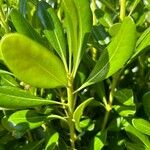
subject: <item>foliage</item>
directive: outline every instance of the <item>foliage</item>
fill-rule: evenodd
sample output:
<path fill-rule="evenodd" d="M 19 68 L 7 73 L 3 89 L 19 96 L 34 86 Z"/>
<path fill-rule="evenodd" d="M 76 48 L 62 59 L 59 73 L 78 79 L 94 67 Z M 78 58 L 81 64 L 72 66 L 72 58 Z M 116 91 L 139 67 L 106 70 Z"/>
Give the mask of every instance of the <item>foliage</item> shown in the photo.
<path fill-rule="evenodd" d="M 0 149 L 3 150 L 59 150 L 127 150 L 149 150 L 150 148 L 150 89 L 150 55 L 149 51 L 150 47 L 150 0 L 144 0 L 74 0 L 0 0 L 0 104 Z"/>

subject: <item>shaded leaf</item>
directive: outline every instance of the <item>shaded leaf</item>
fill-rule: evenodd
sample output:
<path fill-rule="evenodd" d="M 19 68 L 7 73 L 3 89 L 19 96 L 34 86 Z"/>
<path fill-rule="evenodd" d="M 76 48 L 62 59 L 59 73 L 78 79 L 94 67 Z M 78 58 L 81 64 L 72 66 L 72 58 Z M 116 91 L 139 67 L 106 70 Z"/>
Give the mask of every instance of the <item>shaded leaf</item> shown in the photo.
<path fill-rule="evenodd" d="M 90 147 L 90 149 L 88 150 L 101 150 L 104 146 L 106 144 L 107 132 L 108 131 L 100 131 L 102 132 L 98 132 L 95 136 L 91 142 Z"/>
<path fill-rule="evenodd" d="M 48 8 L 46 7 L 49 7 L 45 3 L 44 1 L 43 1 L 38 4 L 38 11 L 37 13 L 44 28 L 44 33 L 46 37 L 56 51 L 65 63 L 66 59 L 66 44 L 65 37 L 62 26 L 58 17 L 54 9 L 50 7 Z"/>
<path fill-rule="evenodd" d="M 82 132 L 82 130 L 80 126 L 80 119 L 82 115 L 85 108 L 86 106 L 87 108 L 87 105 L 93 101 L 94 102 L 93 98 L 90 98 L 88 99 L 79 105 L 74 112 L 73 116 L 74 122 L 75 120 L 75 125 L 76 129 L 80 132 Z"/>
<path fill-rule="evenodd" d="M 43 139 L 39 141 L 34 141 L 22 146 L 21 149 L 19 146 L 18 150 L 40 150 L 41 148 L 42 143 L 43 145 L 44 140 Z"/>
<path fill-rule="evenodd" d="M 150 123 L 147 121 L 143 119 L 139 118 L 140 119 L 133 119 L 132 122 L 133 126 L 139 131 L 144 134 L 149 135 L 150 135 Z"/>
<path fill-rule="evenodd" d="M 0 87 L 0 107 L 4 108 L 15 109 L 19 108 L 20 109 L 33 107 L 52 104 L 57 104 L 57 102 L 50 100 L 45 100 L 43 99 L 30 94 L 29 92 L 26 92 L 17 88 L 11 87 Z"/>
<path fill-rule="evenodd" d="M 121 90 L 117 90 L 119 91 L 115 92 L 114 96 L 118 102 L 120 104 L 116 105 L 113 105 L 113 107 L 117 112 L 120 116 L 122 116 L 126 117 L 130 115 L 134 115 L 136 111 L 135 105 L 134 103 L 134 99 L 132 90 L 128 89 L 123 89 Z"/>
<path fill-rule="evenodd" d="M 125 126 L 125 131 L 130 133 L 139 138 L 147 147 L 148 148 L 150 148 L 150 140 L 149 142 L 148 136 L 145 135 L 140 132 L 135 128 L 131 125 L 129 124 L 126 128 Z"/>
<path fill-rule="evenodd" d="M 126 17 L 123 22 L 117 34 L 113 39 L 112 41 L 105 50 L 104 50 L 96 64 L 94 68 L 90 74 L 87 80 L 78 90 L 90 85 L 101 81 L 109 77 L 123 67 L 123 66 L 130 57 L 132 55 L 135 45 L 135 41 L 136 35 L 135 37 L 136 30 L 135 25 L 133 21 L 130 17 Z M 126 33 L 130 33 L 131 34 L 126 34 Z"/>
<path fill-rule="evenodd" d="M 26 83 L 31 85 L 35 87 L 46 88 L 53 88 L 65 86 L 67 85 L 67 79 L 64 67 L 61 61 L 50 51 L 44 47 L 34 41 L 33 41 L 25 36 L 17 33 L 12 33 L 12 34 L 5 35 L 1 41 L 1 49 L 3 57 L 4 60 L 6 64 L 10 69 L 16 76 L 19 79 L 25 82 Z"/>
<path fill-rule="evenodd" d="M 11 12 L 10 17 L 11 15 L 11 19 L 17 31 L 18 32 L 27 36 L 40 43 L 44 45 L 44 41 L 43 40 L 40 36 L 34 29 L 26 20 L 17 10 L 13 9 Z"/>
<path fill-rule="evenodd" d="M 40 126 L 44 123 L 44 121 L 46 118 L 46 116 L 40 114 L 33 110 L 20 110 L 22 111 L 17 111 L 9 116 L 8 118 L 3 118 L 3 121 L 2 122 L 4 127 L 11 132 L 13 132 L 13 134 L 15 137 L 19 137 L 23 135 L 26 131 L 30 129 L 30 130 L 36 128 Z"/>
<path fill-rule="evenodd" d="M 148 92 L 144 94 L 142 98 L 142 99 L 144 110 L 147 116 L 150 117 L 150 92 Z"/>

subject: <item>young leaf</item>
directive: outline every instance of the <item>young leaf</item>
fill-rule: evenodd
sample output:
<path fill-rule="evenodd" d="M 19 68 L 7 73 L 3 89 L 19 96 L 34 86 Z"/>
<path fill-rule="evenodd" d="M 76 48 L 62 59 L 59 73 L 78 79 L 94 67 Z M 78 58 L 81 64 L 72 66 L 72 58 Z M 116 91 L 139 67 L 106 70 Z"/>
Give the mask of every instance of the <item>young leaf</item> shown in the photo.
<path fill-rule="evenodd" d="M 64 63 L 66 60 L 66 44 L 65 37 L 62 26 L 58 17 L 54 9 L 49 6 L 48 8 L 47 4 L 48 5 L 46 2 L 42 1 L 38 4 L 38 9 L 37 13 L 44 28 L 44 33 L 46 37 L 56 51 L 62 59 Z"/>
<path fill-rule="evenodd" d="M 29 129 L 34 129 L 40 126 L 44 123 L 44 121 L 46 118 L 46 116 L 40 114 L 33 110 L 19 110 L 21 111 L 17 111 L 9 116 L 8 118 L 4 118 L 5 121 L 3 123 L 4 127 L 8 129 L 10 131 L 16 130 L 20 131 L 21 129 L 27 131 Z"/>
<path fill-rule="evenodd" d="M 79 90 L 85 87 L 103 80 L 109 77 L 119 70 L 119 69 L 123 67 L 123 66 L 130 57 L 132 54 L 135 46 L 135 42 L 136 34 L 135 36 L 136 31 L 136 27 L 133 21 L 130 17 L 126 17 L 123 22 L 117 34 L 113 39 L 112 41 L 105 50 L 104 50 L 96 64 L 93 70 L 90 74 L 87 80 L 78 90 Z M 131 34 L 126 34 L 129 33 Z"/>
<path fill-rule="evenodd" d="M 32 40 L 25 36 L 17 33 L 13 33 L 11 34 L 5 35 L 1 41 L 1 49 L 3 57 L 4 60 L 6 64 L 15 75 L 17 78 L 25 82 L 26 83 L 31 85 L 35 87 L 45 88 L 49 88 L 64 87 L 67 85 L 67 79 L 65 70 L 63 65 L 61 61 L 50 51 L 41 45 Z"/>
<path fill-rule="evenodd" d="M 77 49 L 77 42 L 78 36 L 77 38 L 78 24 L 78 19 L 77 12 L 74 2 L 74 0 L 62 0 L 62 7 L 64 11 L 64 26 L 66 30 L 68 43 L 69 51 L 69 64 L 71 69 L 72 57 L 72 52 Z"/>
<path fill-rule="evenodd" d="M 80 119 L 86 106 L 93 101 L 93 98 L 90 98 L 88 99 L 79 105 L 74 112 L 73 117 L 73 118 L 75 122 L 76 129 L 80 132 L 82 132 L 82 129 L 80 127 Z"/>
<path fill-rule="evenodd" d="M 74 64 L 74 74 L 75 74 L 79 64 L 81 60 L 81 58 L 84 52 L 88 37 L 89 33 L 91 32 L 92 26 L 92 13 L 90 7 L 90 2 L 87 0 L 74 0 L 74 1 L 77 11 L 78 18 L 79 22 L 78 37 L 78 42 L 77 40 L 78 45 L 77 49 L 75 49 L 73 50 Z"/>
<path fill-rule="evenodd" d="M 34 30 L 34 29 L 26 20 L 17 10 L 13 9 L 11 12 L 10 17 L 11 15 L 11 19 L 17 31 L 18 32 L 27 36 L 40 43 L 44 45 L 44 42 L 40 35 Z"/>
<path fill-rule="evenodd" d="M 133 119 L 132 122 L 133 126 L 139 131 L 144 134 L 149 135 L 150 135 L 150 123 L 147 121 L 143 119 L 142 119 L 138 118 L 140 119 Z"/>
<path fill-rule="evenodd" d="M 29 93 L 24 91 L 17 88 L 11 87 L 0 87 L 0 107 L 4 108 L 15 109 L 20 108 L 18 109 L 29 108 L 39 106 L 53 104 L 57 104 L 57 102 L 50 100 L 45 100 L 41 98 L 34 96 Z"/>
<path fill-rule="evenodd" d="M 142 98 L 142 99 L 144 110 L 147 116 L 150 117 L 150 92 L 148 92 L 144 94 Z"/>
<path fill-rule="evenodd" d="M 149 137 L 145 135 L 140 132 L 135 128 L 131 125 L 129 124 L 126 128 L 125 126 L 125 131 L 130 133 L 134 135 L 140 139 L 142 143 L 143 142 L 147 147 L 148 148 L 150 148 L 150 142 L 148 138 Z"/>

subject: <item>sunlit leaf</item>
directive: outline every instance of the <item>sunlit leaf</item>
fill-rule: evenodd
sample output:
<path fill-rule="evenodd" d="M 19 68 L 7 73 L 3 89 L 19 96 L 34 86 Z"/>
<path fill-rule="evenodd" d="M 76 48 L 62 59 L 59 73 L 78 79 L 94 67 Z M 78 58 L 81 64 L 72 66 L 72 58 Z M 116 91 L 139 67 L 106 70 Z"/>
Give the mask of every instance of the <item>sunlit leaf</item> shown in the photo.
<path fill-rule="evenodd" d="M 52 133 L 46 145 L 45 150 L 57 150 L 58 146 L 59 135 L 58 132 L 54 132 L 53 135 Z"/>
<path fill-rule="evenodd" d="M 61 61 L 50 51 L 44 47 L 34 41 L 33 41 L 25 36 L 17 33 L 13 33 L 5 36 L 1 41 L 1 49 L 3 57 L 4 60 L 6 64 L 15 75 L 17 78 L 31 85 L 36 87 L 47 88 L 51 88 L 62 87 L 67 85 L 67 79 L 64 67 Z"/>
<path fill-rule="evenodd" d="M 48 5 L 46 2 L 42 1 L 38 4 L 38 11 L 37 13 L 44 28 L 44 33 L 46 37 L 58 54 L 59 54 L 63 61 L 67 61 L 65 60 L 66 58 L 66 44 L 65 37 L 62 26 L 60 22 L 54 9 L 49 6 Z"/>
<path fill-rule="evenodd" d="M 130 17 L 126 17 L 123 22 L 117 34 L 113 39 L 106 49 L 107 50 L 104 50 L 96 64 L 94 68 L 90 74 L 87 80 L 78 90 L 79 90 L 87 86 L 101 81 L 109 77 L 123 67 L 126 62 L 130 57 L 132 54 L 134 50 L 135 44 L 135 39 L 136 37 L 135 32 L 136 30 L 135 25 L 133 21 Z M 129 33 L 131 34 L 126 34 Z"/>
<path fill-rule="evenodd" d="M 145 135 L 140 132 L 135 128 L 131 125 L 129 124 L 126 128 L 125 126 L 125 131 L 130 133 L 139 138 L 141 141 L 142 142 L 148 147 L 146 148 L 150 148 L 150 142 L 148 136 Z"/>
<path fill-rule="evenodd" d="M 104 146 L 106 144 L 107 132 L 108 131 L 100 131 L 102 132 L 98 132 L 92 140 L 90 145 L 90 149 L 88 150 L 101 150 Z"/>
<path fill-rule="evenodd" d="M 45 100 L 43 99 L 30 94 L 29 92 L 26 92 L 17 88 L 11 87 L 0 87 L 0 107 L 5 108 L 15 109 L 19 108 L 20 109 L 33 107 L 52 104 L 57 104 L 57 102 L 50 100 Z"/>
<path fill-rule="evenodd" d="M 3 121 L 3 126 L 6 128 L 10 131 L 16 130 L 16 132 L 27 131 L 28 129 L 32 129 L 36 128 L 40 126 L 44 123 L 44 121 L 46 118 L 46 116 L 40 114 L 33 110 L 19 110 L 21 111 L 17 111 L 9 116 L 8 118 L 4 118 L 5 121 Z"/>
<path fill-rule="evenodd" d="M 74 73 L 75 73 L 81 60 L 83 54 L 86 46 L 88 37 L 90 32 L 91 32 L 92 26 L 92 13 L 90 8 L 90 4 L 88 0 L 84 0 L 80 1 L 78 0 L 74 0 L 75 5 L 77 10 L 77 14 L 79 22 L 78 28 L 77 32 L 78 30 L 78 38 L 77 36 L 78 40 L 77 41 L 78 45 L 77 49 L 75 49 L 73 50 L 74 62 Z"/>
<path fill-rule="evenodd" d="M 82 115 L 85 108 L 86 106 L 87 108 L 87 105 L 93 101 L 94 102 L 93 98 L 90 98 L 88 99 L 79 105 L 74 112 L 73 117 L 73 118 L 75 122 L 76 129 L 80 132 L 82 131 L 81 127 L 80 126 L 80 120 Z"/>
<path fill-rule="evenodd" d="M 132 122 L 133 126 L 139 131 L 144 134 L 149 135 L 150 135 L 150 123 L 147 121 L 143 119 L 139 118 L 140 119 L 133 119 Z"/>

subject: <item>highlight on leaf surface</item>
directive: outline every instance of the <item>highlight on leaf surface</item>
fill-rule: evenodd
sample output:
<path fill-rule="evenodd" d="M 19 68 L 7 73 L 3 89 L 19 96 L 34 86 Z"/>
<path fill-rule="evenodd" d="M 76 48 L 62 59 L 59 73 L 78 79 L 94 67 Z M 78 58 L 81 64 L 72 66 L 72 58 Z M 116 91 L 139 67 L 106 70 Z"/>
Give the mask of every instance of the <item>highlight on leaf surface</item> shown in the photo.
<path fill-rule="evenodd" d="M 63 87 L 67 86 L 67 78 L 65 70 L 63 65 L 60 59 L 49 50 L 44 47 L 38 43 L 23 35 L 16 33 L 12 33 L 5 35 L 2 39 L 0 44 L 0 48 L 2 53 L 3 59 L 5 63 L 14 74 L 17 78 L 32 86 L 42 88 L 50 88 Z"/>
<path fill-rule="evenodd" d="M 90 74 L 87 80 L 78 90 L 80 90 L 87 86 L 94 84 L 103 80 L 111 76 L 112 75 L 124 66 L 124 65 L 131 56 L 133 52 L 135 47 L 136 35 L 136 27 L 131 17 L 126 17 L 121 25 L 120 29 L 116 35 L 112 40 L 108 46 L 102 53 L 94 68 Z M 131 34 L 126 34 L 129 33 Z"/>

